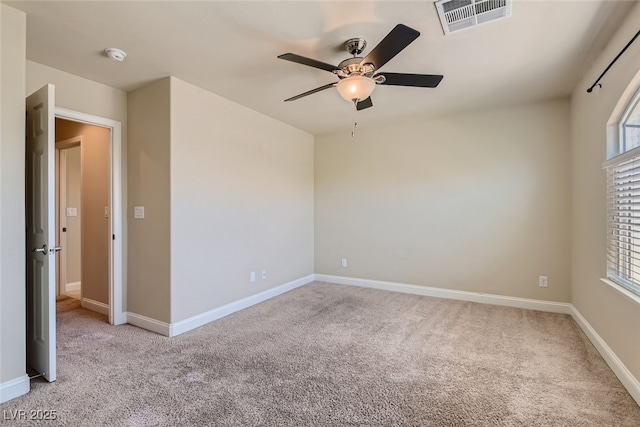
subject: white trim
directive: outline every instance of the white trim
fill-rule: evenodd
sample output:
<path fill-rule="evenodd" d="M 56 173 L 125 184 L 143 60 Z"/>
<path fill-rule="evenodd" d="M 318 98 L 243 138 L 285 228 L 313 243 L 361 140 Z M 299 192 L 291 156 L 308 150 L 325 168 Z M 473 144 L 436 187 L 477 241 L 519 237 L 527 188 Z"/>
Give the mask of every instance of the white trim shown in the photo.
<path fill-rule="evenodd" d="M 364 287 L 440 298 L 452 299 L 497 305 L 550 312 L 567 314 L 571 314 L 571 305 L 567 303 L 522 298 L 455 290 L 399 283 L 330 275 L 316 274 L 315 276 L 316 280 L 339 284 Z"/>
<path fill-rule="evenodd" d="M 162 322 L 145 316 L 130 312 L 125 312 L 127 323 L 165 336 L 169 336 L 170 326 L 168 323 Z"/>
<path fill-rule="evenodd" d="M 68 250 L 67 241 L 67 233 L 61 230 L 67 227 L 67 218 L 66 214 L 67 202 L 67 150 L 72 148 L 81 147 L 83 139 L 82 134 L 65 140 L 55 142 L 56 150 L 56 158 L 57 162 L 56 167 L 58 202 L 57 223 L 56 235 L 58 238 L 58 246 L 62 247 L 61 251 L 57 253 L 57 277 L 59 290 L 59 294 L 63 294 L 69 291 L 68 284 L 66 284 L 67 276 L 67 254 Z"/>
<path fill-rule="evenodd" d="M 81 307 L 85 308 L 89 310 L 94 311 L 107 316 L 109 315 L 109 305 L 104 303 L 87 298 L 81 298 Z"/>
<path fill-rule="evenodd" d="M 301 286 L 308 284 L 315 280 L 315 276 L 312 274 L 245 298 L 233 302 L 220 307 L 171 324 L 130 312 L 125 313 L 127 321 L 130 324 L 165 336 L 174 337 L 241 310 L 264 301 Z"/>
<path fill-rule="evenodd" d="M 58 204 L 56 237 L 58 237 L 58 246 L 62 247 L 62 251 L 58 252 L 57 257 L 57 273 L 58 287 L 59 294 L 67 293 L 65 288 L 67 277 L 67 237 L 67 232 L 62 233 L 62 229 L 67 227 L 66 209 L 67 201 L 67 172 L 67 160 L 66 151 L 62 150 L 56 148 L 58 164 L 56 166 L 56 172 L 58 180 L 57 184 L 58 188 Z"/>
<path fill-rule="evenodd" d="M 30 390 L 30 381 L 28 376 L 26 374 L 22 376 L 15 379 L 0 383 L 0 404 L 8 401 L 28 393 Z"/>
<path fill-rule="evenodd" d="M 79 281 L 75 282 L 67 283 L 65 285 L 65 293 L 71 292 L 74 291 L 79 291 L 81 288 L 81 282 Z"/>
<path fill-rule="evenodd" d="M 603 162 L 602 166 L 603 170 L 608 168 L 632 159 L 640 155 L 640 147 L 636 147 L 623 153 L 617 155 Z"/>
<path fill-rule="evenodd" d="M 56 149 L 61 150 L 61 151 L 67 149 L 74 148 L 82 145 L 83 137 L 82 135 L 78 135 L 71 138 L 59 141 L 56 141 L 55 144 Z"/>
<path fill-rule="evenodd" d="M 122 166 L 122 125 L 119 121 L 61 108 L 55 107 L 55 116 L 61 118 L 109 128 L 111 132 L 111 208 L 110 216 L 111 220 L 111 234 L 116 238 L 111 240 L 110 274 L 109 309 L 108 313 L 110 324 L 117 325 L 127 323 L 127 314 L 123 312 L 124 275 L 123 270 L 123 243 L 125 237 L 123 233 L 123 217 Z"/>
<path fill-rule="evenodd" d="M 315 275 L 312 274 L 264 291 L 254 295 L 249 296 L 201 314 L 171 324 L 169 330 L 169 336 L 173 337 L 189 331 L 226 316 L 259 303 L 260 303 L 289 291 L 315 281 Z"/>
<path fill-rule="evenodd" d="M 601 278 L 600 280 L 621 294 L 637 304 L 640 304 L 640 296 L 630 291 L 624 287 L 614 282 L 609 279 Z"/>
<path fill-rule="evenodd" d="M 56 213 L 56 230 L 55 234 L 56 240 L 56 245 L 64 248 L 56 256 L 56 296 L 65 294 L 66 272 L 66 233 L 62 232 L 63 227 L 66 227 L 66 217 L 62 216 L 63 206 L 66 206 L 66 154 L 56 147 L 55 154 L 55 168 L 56 184 L 55 188 L 56 196 L 56 202 L 58 209 Z"/>
<path fill-rule="evenodd" d="M 575 307 L 571 304 L 571 314 L 573 318 L 583 331 L 623 385 L 627 390 L 635 401 L 640 405 L 640 383 L 617 356 L 613 351 Z"/>

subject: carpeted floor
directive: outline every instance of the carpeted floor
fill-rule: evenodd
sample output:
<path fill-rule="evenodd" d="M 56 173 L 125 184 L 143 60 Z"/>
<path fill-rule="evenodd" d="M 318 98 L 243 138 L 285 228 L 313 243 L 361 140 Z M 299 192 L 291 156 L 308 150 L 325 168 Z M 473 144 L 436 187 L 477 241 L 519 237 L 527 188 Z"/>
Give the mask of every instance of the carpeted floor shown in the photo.
<path fill-rule="evenodd" d="M 576 426 L 640 426 L 640 409 L 570 316 L 315 282 L 177 337 L 168 338 L 127 325 L 112 328 L 102 316 L 80 308 L 78 301 L 69 298 L 58 302 L 58 380 L 52 384 L 33 379 L 30 393 L 0 406 L 5 414 L 17 410 L 56 410 L 57 420 L 37 425 L 104 426 Z"/>

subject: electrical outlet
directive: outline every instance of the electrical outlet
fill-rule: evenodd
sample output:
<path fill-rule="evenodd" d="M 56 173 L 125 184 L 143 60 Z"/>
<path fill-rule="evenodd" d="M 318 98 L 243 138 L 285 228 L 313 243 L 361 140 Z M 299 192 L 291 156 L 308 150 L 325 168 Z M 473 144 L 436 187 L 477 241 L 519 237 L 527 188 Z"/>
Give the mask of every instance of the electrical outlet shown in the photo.
<path fill-rule="evenodd" d="M 266 270 L 262 270 L 261 276 L 263 280 L 267 279 L 267 272 Z"/>
<path fill-rule="evenodd" d="M 250 282 L 255 282 L 256 280 L 256 275 L 255 271 L 252 271 L 250 274 Z"/>
<path fill-rule="evenodd" d="M 542 287 L 547 287 L 548 285 L 548 280 L 547 276 L 539 276 L 539 286 Z"/>
<path fill-rule="evenodd" d="M 346 258 L 342 258 L 341 262 L 341 266 L 343 267 L 347 267 L 347 260 Z"/>

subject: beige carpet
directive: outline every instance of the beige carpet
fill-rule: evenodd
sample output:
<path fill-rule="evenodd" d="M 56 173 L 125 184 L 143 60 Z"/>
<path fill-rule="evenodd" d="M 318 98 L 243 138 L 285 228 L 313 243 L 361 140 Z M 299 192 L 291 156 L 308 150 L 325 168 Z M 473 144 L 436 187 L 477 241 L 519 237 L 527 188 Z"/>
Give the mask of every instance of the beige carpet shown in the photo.
<path fill-rule="evenodd" d="M 112 328 L 103 317 L 78 307 L 78 301 L 69 298 L 59 302 L 58 325 L 58 380 L 52 384 L 33 379 L 31 393 L 0 406 L 3 411 L 40 409 L 57 411 L 57 421 L 37 425 L 139 426 L 495 426 L 640 426 L 640 409 L 571 318 L 564 315 L 433 298 L 315 282 L 172 339 L 127 325 Z"/>

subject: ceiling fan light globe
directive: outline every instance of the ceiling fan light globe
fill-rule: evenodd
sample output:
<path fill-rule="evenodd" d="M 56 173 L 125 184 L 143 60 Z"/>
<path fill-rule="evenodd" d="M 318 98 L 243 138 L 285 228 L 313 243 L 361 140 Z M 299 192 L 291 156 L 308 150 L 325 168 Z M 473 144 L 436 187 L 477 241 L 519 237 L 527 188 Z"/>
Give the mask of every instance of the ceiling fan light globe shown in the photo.
<path fill-rule="evenodd" d="M 357 100 L 363 100 L 368 98 L 375 88 L 376 84 L 374 80 L 368 77 L 357 75 L 345 78 L 339 81 L 336 87 L 342 98 L 350 102 Z"/>

